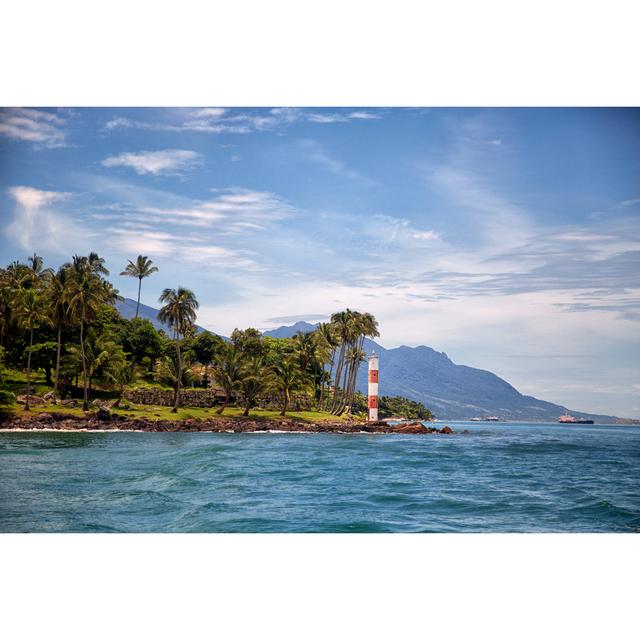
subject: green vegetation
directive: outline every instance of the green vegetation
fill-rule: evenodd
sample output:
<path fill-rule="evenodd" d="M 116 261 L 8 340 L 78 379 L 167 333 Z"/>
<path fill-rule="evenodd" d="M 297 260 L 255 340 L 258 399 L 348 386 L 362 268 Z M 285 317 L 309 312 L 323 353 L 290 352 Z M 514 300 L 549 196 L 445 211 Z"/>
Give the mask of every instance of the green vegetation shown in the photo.
<path fill-rule="evenodd" d="M 351 415 L 366 416 L 366 402 L 355 390 L 358 371 L 366 356 L 363 346 L 365 336 L 378 336 L 377 323 L 373 315 L 346 309 L 308 333 L 300 332 L 292 338 L 266 338 L 256 328 L 234 329 L 228 341 L 208 331 L 196 333 L 197 298 L 193 291 L 183 287 L 167 288 L 161 293 L 158 317 L 168 330 L 157 330 L 149 320 L 138 317 L 141 281 L 158 270 L 148 257 L 139 255 L 120 275 L 139 278 L 136 317 L 130 320 L 122 318 L 114 306 L 121 297 L 107 278 L 109 274 L 103 258 L 93 252 L 87 256 L 76 256 L 56 270 L 46 268 L 41 257 L 34 255 L 25 262 L 15 262 L 0 270 L 0 405 L 13 406 L 17 412 L 40 412 L 52 402 L 57 410 L 73 415 L 90 409 L 92 400 L 112 400 L 111 411 L 156 419 L 163 417 L 184 418 L 218 415 L 259 417 L 290 416 L 303 420 L 322 420 Z M 172 407 L 138 406 L 127 401 L 127 390 L 145 386 L 174 390 Z M 215 387 L 224 399 L 215 409 L 182 408 L 183 389 Z M 390 412 L 417 418 L 430 413 L 423 406 L 404 399 L 389 399 Z M 82 409 L 61 403 L 71 398 L 82 398 Z"/>
<path fill-rule="evenodd" d="M 396 397 L 382 396 L 379 400 L 379 414 L 380 418 L 401 417 L 408 419 L 421 420 L 433 420 L 432 412 L 421 403 L 402 397 Z"/>

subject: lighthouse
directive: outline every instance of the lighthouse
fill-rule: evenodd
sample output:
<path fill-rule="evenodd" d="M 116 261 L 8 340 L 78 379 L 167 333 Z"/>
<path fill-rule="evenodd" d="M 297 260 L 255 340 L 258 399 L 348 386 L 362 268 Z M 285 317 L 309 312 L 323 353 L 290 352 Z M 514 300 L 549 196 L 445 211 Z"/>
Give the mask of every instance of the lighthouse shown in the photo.
<path fill-rule="evenodd" d="M 369 421 L 378 421 L 378 380 L 379 376 L 378 367 L 378 357 L 374 351 L 368 359 L 368 413 Z"/>

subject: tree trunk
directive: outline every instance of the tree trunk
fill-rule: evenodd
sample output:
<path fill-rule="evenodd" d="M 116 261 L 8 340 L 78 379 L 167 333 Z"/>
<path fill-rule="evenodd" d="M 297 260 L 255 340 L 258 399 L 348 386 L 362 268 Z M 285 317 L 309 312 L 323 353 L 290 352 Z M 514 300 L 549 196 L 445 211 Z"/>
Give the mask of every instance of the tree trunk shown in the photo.
<path fill-rule="evenodd" d="M 248 417 L 251 406 L 251 401 L 249 400 L 247 400 L 243 414 L 243 415 Z"/>
<path fill-rule="evenodd" d="M 354 363 L 353 368 L 352 378 L 349 386 L 349 390 L 346 409 L 347 413 L 351 414 L 353 402 L 355 394 L 355 390 L 357 379 L 357 375 L 361 364 L 359 361 L 356 363 Z"/>
<path fill-rule="evenodd" d="M 84 322 L 85 321 L 81 320 L 80 327 L 80 334 L 81 350 L 83 369 L 83 411 L 88 411 L 89 407 L 88 400 L 87 373 L 86 366 L 86 360 L 84 340 Z"/>
<path fill-rule="evenodd" d="M 178 361 L 178 371 L 177 388 L 177 392 L 175 397 L 174 406 L 172 410 L 173 413 L 177 413 L 177 410 L 180 403 L 180 393 L 182 370 L 182 363 L 180 347 L 179 340 L 176 340 L 176 345 Z"/>
<path fill-rule="evenodd" d="M 30 327 L 30 342 L 28 358 L 27 369 L 27 392 L 25 406 L 25 411 L 30 411 L 30 391 L 31 377 L 31 361 L 33 342 L 33 325 L 31 322 Z"/>
<path fill-rule="evenodd" d="M 341 375 L 344 364 L 344 355 L 346 346 L 346 342 L 343 341 L 341 345 L 336 368 L 336 375 L 334 385 L 334 390 L 332 408 L 332 413 L 337 406 L 338 398 L 338 393 Z"/>
<path fill-rule="evenodd" d="M 140 301 L 141 285 L 142 278 L 139 277 L 139 282 L 138 293 L 136 311 L 135 316 L 136 320 L 138 318 Z"/>
<path fill-rule="evenodd" d="M 344 378 L 342 382 L 342 391 L 339 395 L 334 398 L 334 404 L 332 412 L 336 415 L 340 415 L 344 410 L 344 406 L 345 396 L 347 389 L 347 384 L 348 378 L 350 371 L 350 364 L 348 360 L 345 367 L 343 367 L 344 371 Z"/>
<path fill-rule="evenodd" d="M 230 395 L 229 393 L 225 391 L 225 400 L 224 402 L 217 411 L 216 414 L 221 415 L 229 403 L 230 401 Z"/>
<path fill-rule="evenodd" d="M 58 329 L 57 344 L 56 366 L 55 370 L 54 393 L 54 404 L 56 403 L 59 392 L 59 375 L 61 356 L 61 347 L 62 327 L 61 323 Z"/>
<path fill-rule="evenodd" d="M 283 407 L 281 412 L 280 413 L 281 416 L 285 416 L 288 406 L 289 397 L 289 393 L 286 389 L 283 394 Z"/>

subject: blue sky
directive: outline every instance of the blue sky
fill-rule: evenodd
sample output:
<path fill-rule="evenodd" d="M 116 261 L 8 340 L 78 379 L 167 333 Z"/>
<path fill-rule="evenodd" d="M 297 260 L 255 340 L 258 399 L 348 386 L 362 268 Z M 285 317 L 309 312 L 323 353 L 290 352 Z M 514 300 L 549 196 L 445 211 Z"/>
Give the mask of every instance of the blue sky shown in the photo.
<path fill-rule="evenodd" d="M 163 287 L 189 285 L 202 303 L 198 323 L 227 335 L 235 326 L 268 328 L 300 319 L 316 321 L 346 306 L 375 313 L 384 346 L 428 344 L 460 363 L 492 370 L 526 393 L 582 410 L 640 417 L 640 223 L 640 111 L 631 109 L 404 109 L 343 108 L 293 109 L 44 109 L 4 109 L 0 113 L 0 258 L 4 264 L 36 251 L 55 266 L 75 254 L 95 250 L 105 256 L 120 293 L 135 298 L 136 282 L 116 275 L 140 252 L 151 257 L 161 271 L 143 283 L 142 302 L 154 306 Z"/>

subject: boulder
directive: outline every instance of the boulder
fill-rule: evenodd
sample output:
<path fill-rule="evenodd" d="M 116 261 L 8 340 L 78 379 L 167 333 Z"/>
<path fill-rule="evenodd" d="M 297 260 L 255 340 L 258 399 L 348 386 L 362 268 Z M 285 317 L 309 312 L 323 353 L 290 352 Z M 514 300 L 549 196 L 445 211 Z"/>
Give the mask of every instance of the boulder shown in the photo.
<path fill-rule="evenodd" d="M 97 412 L 96 415 L 97 420 L 104 421 L 110 421 L 112 417 L 110 412 L 109 410 L 102 407 L 100 407 Z"/>
<path fill-rule="evenodd" d="M 409 434 L 419 434 L 425 432 L 425 427 L 419 422 L 413 422 L 409 423 L 405 423 L 397 425 L 393 428 L 395 433 Z"/>
<path fill-rule="evenodd" d="M 45 400 L 43 398 L 33 395 L 29 396 L 29 402 L 31 406 L 42 406 L 46 404 Z M 22 404 L 26 404 L 27 396 L 25 395 L 19 395 L 16 400 L 17 402 Z"/>
<path fill-rule="evenodd" d="M 444 426 L 440 431 L 441 434 L 449 434 L 454 433 L 453 429 L 450 429 L 452 428 L 448 426 Z"/>

